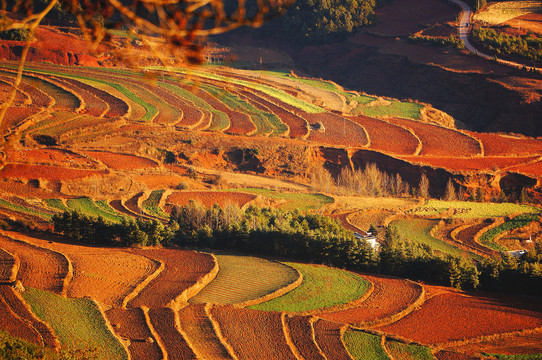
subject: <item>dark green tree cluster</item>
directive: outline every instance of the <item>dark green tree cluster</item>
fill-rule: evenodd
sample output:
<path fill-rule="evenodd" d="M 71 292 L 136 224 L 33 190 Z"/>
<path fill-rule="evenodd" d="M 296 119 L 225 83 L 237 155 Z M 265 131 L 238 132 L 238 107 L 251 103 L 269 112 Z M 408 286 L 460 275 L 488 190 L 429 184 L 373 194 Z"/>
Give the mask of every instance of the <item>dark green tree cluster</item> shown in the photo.
<path fill-rule="evenodd" d="M 499 55 L 512 55 L 535 61 L 540 64 L 542 64 L 542 38 L 538 37 L 534 33 L 529 33 L 525 35 L 509 35 L 491 28 L 482 28 L 474 29 L 472 33 L 475 40 L 482 44 L 485 49 L 493 52 Z"/>
<path fill-rule="evenodd" d="M 75 211 L 66 211 L 61 214 L 57 214 L 53 216 L 52 220 L 55 232 L 60 233 L 73 240 L 98 245 L 149 246 L 153 245 L 168 244 L 173 238 L 176 228 L 175 224 L 166 227 L 161 222 L 154 220 L 149 221 L 137 220 L 128 220 L 124 219 L 121 223 L 112 223 L 105 220 L 101 217 L 97 218 L 85 215 Z"/>
<path fill-rule="evenodd" d="M 430 44 L 440 46 L 451 46 L 459 49 L 464 48 L 463 42 L 455 35 L 451 35 L 447 37 L 436 37 L 421 35 L 412 35 L 407 39 L 411 42 L 415 43 Z"/>
<path fill-rule="evenodd" d="M 250 207 L 243 211 L 235 206 L 221 207 L 217 205 L 208 210 L 196 203 L 192 202 L 173 211 L 172 218 L 179 226 L 176 239 L 179 244 L 186 246 L 196 246 L 202 248 L 237 250 L 253 254 L 289 258 L 326 264 L 338 267 L 347 267 L 354 270 L 368 271 L 377 269 L 377 255 L 366 242 L 355 238 L 352 233 L 346 230 L 332 218 L 313 214 L 303 214 L 298 211 L 290 212 L 268 208 Z"/>

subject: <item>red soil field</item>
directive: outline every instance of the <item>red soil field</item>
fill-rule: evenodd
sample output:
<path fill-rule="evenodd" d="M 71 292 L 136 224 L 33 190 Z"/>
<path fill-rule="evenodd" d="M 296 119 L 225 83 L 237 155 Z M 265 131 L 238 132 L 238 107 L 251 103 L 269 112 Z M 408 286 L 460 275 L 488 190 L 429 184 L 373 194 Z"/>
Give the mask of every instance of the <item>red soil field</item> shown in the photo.
<path fill-rule="evenodd" d="M 32 343 L 42 345 L 41 337 L 37 331 L 29 324 L 24 321 L 16 315 L 4 298 L 0 294 L 0 319 L 2 319 L 0 324 L 0 328 L 7 331 L 13 335 L 21 338 L 27 341 Z"/>
<path fill-rule="evenodd" d="M 166 201 L 171 204 L 182 206 L 188 204 L 190 200 L 193 200 L 200 203 L 204 206 L 208 208 L 212 207 L 216 203 L 223 207 L 229 204 L 235 204 L 242 206 L 255 199 L 256 195 L 237 192 L 202 191 L 179 191 L 171 194 Z"/>
<path fill-rule="evenodd" d="M 434 344 L 467 339 L 488 335 L 530 329 L 542 326 L 542 306 L 531 300 L 491 294 L 473 294 L 454 292 L 446 292 L 436 295 L 427 300 L 420 309 L 411 313 L 405 317 L 390 325 L 382 327 L 378 330 L 404 337 L 425 344 Z"/>
<path fill-rule="evenodd" d="M 480 244 L 474 240 L 474 237 L 477 233 L 490 224 L 482 222 L 483 223 L 476 224 L 460 231 L 456 235 L 456 239 L 460 241 L 460 242 L 481 252 L 488 255 L 497 255 L 497 252 L 486 247 Z"/>
<path fill-rule="evenodd" d="M 511 172 L 515 172 L 523 174 L 530 176 L 538 177 L 542 176 L 542 161 L 539 161 L 534 163 L 526 165 L 521 165 L 508 168 L 507 171 Z"/>
<path fill-rule="evenodd" d="M 371 275 L 363 274 L 362 276 L 373 283 L 374 289 L 370 296 L 358 306 L 350 309 L 327 313 L 315 314 L 319 317 L 330 321 L 347 324 L 357 325 L 387 318 L 404 310 L 414 303 L 419 297 L 421 293 L 420 287 L 408 281 L 401 279 L 375 275 Z"/>
<path fill-rule="evenodd" d="M 6 158 L 7 162 L 23 164 L 29 164 L 36 165 L 40 164 L 47 165 L 53 165 L 74 168 L 89 168 L 93 169 L 97 168 L 98 164 L 97 162 L 80 155 L 71 152 L 67 150 L 55 149 L 24 149 L 20 150 L 10 149 L 5 151 L 6 153 Z"/>
<path fill-rule="evenodd" d="M 192 286 L 205 275 L 209 273 L 215 266 L 215 262 L 211 255 L 190 251 L 175 249 L 129 249 L 130 253 L 147 257 L 156 261 L 161 261 L 165 266 L 164 270 L 154 279 L 133 299 L 128 303 L 129 307 L 136 307 L 145 306 L 151 308 L 156 308 L 163 307 L 178 297 L 185 290 Z"/>
<path fill-rule="evenodd" d="M 542 34 L 542 11 L 539 12 L 527 14 L 510 20 L 498 25 L 509 25 L 511 28 L 504 27 L 502 28 L 506 33 L 511 34 L 526 34 L 529 30 L 537 34 Z"/>
<path fill-rule="evenodd" d="M 25 184 L 18 181 L 7 179 L 3 179 L 3 181 L 0 181 L 0 191 L 5 194 L 9 194 L 25 198 L 35 198 L 44 199 L 57 198 L 62 197 L 60 194 L 41 189 L 35 187 L 30 184 Z"/>
<path fill-rule="evenodd" d="M 17 263 L 15 258 L 12 254 L 1 248 L 0 249 L 0 283 L 8 283 L 12 282 L 16 280 L 16 271 L 17 273 L 16 263 Z"/>
<path fill-rule="evenodd" d="M 7 101 L 11 94 L 13 88 L 12 81 L 14 80 L 0 76 L 0 102 L 3 103 Z M 10 106 L 21 106 L 24 104 L 29 104 L 31 101 L 30 97 L 28 96 L 26 92 L 21 92 L 22 88 L 23 87 L 19 86 L 14 99 Z"/>
<path fill-rule="evenodd" d="M 322 113 L 320 114 L 304 114 L 303 117 L 312 125 L 321 122 L 325 129 L 324 131 L 320 130 L 311 130 L 308 140 L 331 145 L 359 147 L 365 147 L 369 144 L 369 140 L 363 127 L 347 118 L 331 113 Z"/>
<path fill-rule="evenodd" d="M 133 155 L 121 154 L 103 151 L 85 151 L 84 154 L 99 161 L 100 161 L 110 168 L 116 170 L 144 169 L 157 167 L 158 165 L 155 161 L 145 158 Z"/>
<path fill-rule="evenodd" d="M 109 107 L 107 103 L 102 99 L 98 97 L 83 87 L 77 86 L 77 82 L 73 81 L 66 81 L 67 79 L 56 77 L 54 77 L 56 83 L 60 84 L 64 87 L 70 89 L 70 91 L 74 93 L 79 95 L 82 99 L 84 103 L 84 109 L 80 112 L 89 115 L 98 117 L 102 116 L 109 111 Z"/>
<path fill-rule="evenodd" d="M 340 330 L 343 325 L 323 320 L 320 319 L 313 324 L 314 328 L 316 341 L 328 359 L 345 360 L 350 360 L 351 358 L 341 340 L 341 334 Z"/>
<path fill-rule="evenodd" d="M 311 316 L 294 316 L 286 315 L 286 323 L 289 329 L 290 337 L 294 345 L 305 360 L 306 359 L 319 359 L 323 360 L 325 359 L 320 352 L 316 342 L 313 341 L 313 328 L 310 322 Z"/>
<path fill-rule="evenodd" d="M 478 356 L 473 356 L 465 354 L 453 352 L 443 350 L 434 354 L 435 358 L 438 360 L 481 360 L 482 358 Z"/>
<path fill-rule="evenodd" d="M 10 286 L 5 286 L 0 286 L 0 296 L 8 305 L 13 312 L 21 319 L 32 326 L 32 327 L 38 334 L 40 338 L 40 343 L 51 348 L 59 348 L 59 343 L 52 330 L 44 323 L 35 317 L 29 310 L 28 306 L 21 296 L 17 296 L 14 289 Z"/>
<path fill-rule="evenodd" d="M 135 213 L 126 208 L 122 203 L 122 200 L 118 199 L 114 200 L 110 200 L 109 204 L 113 209 L 120 213 L 133 217 L 145 218 L 146 220 L 146 217 L 142 216 L 139 215 L 139 213 Z"/>
<path fill-rule="evenodd" d="M 162 189 L 170 187 L 174 187 L 185 179 L 176 175 L 154 174 L 146 174 L 139 176 L 134 176 L 133 179 L 137 182 L 144 184 L 152 190 L 157 189 Z"/>
<path fill-rule="evenodd" d="M 77 109 L 81 106 L 81 100 L 76 95 L 55 83 L 51 77 L 45 75 L 37 74 L 27 71 L 25 74 L 24 81 L 30 85 L 39 89 L 54 99 L 54 103 L 53 107 L 56 109 L 61 110 L 73 111 Z"/>
<path fill-rule="evenodd" d="M 133 360 L 160 360 L 163 358 L 161 350 L 151 333 L 145 320 L 144 312 L 140 308 L 126 309 L 113 308 L 107 311 L 106 315 L 113 328 L 119 337 L 130 339 L 130 344 L 128 349 Z"/>
<path fill-rule="evenodd" d="M 227 343 L 231 345 L 239 360 L 252 360 L 256 359 L 263 360 L 296 359 L 286 340 L 282 326 L 281 314 L 276 312 L 267 312 L 236 308 L 228 306 L 222 306 L 211 308 L 212 317 L 218 322 L 221 332 Z"/>
<path fill-rule="evenodd" d="M 506 169 L 512 166 L 515 166 L 527 163 L 538 158 L 532 156 L 518 157 L 489 157 L 489 156 L 470 158 L 456 158 L 448 156 L 402 156 L 399 158 L 411 163 L 427 165 L 433 167 L 445 168 L 453 171 L 462 172 L 492 171 L 496 169 Z"/>
<path fill-rule="evenodd" d="M 172 309 L 168 308 L 161 308 L 159 309 L 151 309 L 149 312 L 151 323 L 161 339 L 167 351 L 167 359 L 174 360 L 185 360 L 196 359 L 196 356 L 183 337 L 178 331 L 175 326 L 175 315 Z"/>
<path fill-rule="evenodd" d="M 422 143 L 422 148 L 419 155 L 448 156 L 452 154 L 456 157 L 464 157 L 479 155 L 481 154 L 480 144 L 473 138 L 458 131 L 430 124 L 423 123 L 411 120 L 396 118 L 388 120 L 392 123 L 413 130 L 415 134 L 419 137 Z"/>
<path fill-rule="evenodd" d="M 108 118 L 124 116 L 128 113 L 129 107 L 124 101 L 104 91 L 79 81 L 72 79 L 67 78 L 63 78 L 63 82 L 69 83 L 93 95 L 107 104 L 109 110 L 103 115 Z"/>
<path fill-rule="evenodd" d="M 38 108 L 30 107 L 9 107 L 5 115 L 4 122 L 3 120 L 2 127 L 7 128 L 15 127 L 21 124 L 31 116 L 36 114 L 40 111 Z"/>
<path fill-rule="evenodd" d="M 466 131 L 466 133 L 478 139 L 482 142 L 485 156 L 522 156 L 538 154 L 542 154 L 542 139 L 531 138 L 527 137 L 490 133 L 479 133 Z"/>
<path fill-rule="evenodd" d="M 539 329 L 531 333 L 516 334 L 503 336 L 496 339 L 492 339 L 451 347 L 451 350 L 462 352 L 469 354 L 475 354 L 483 352 L 501 354 L 525 354 L 542 353 L 542 330 Z"/>
<path fill-rule="evenodd" d="M 403 155 L 411 155 L 415 153 L 419 144 L 419 140 L 410 132 L 402 127 L 389 123 L 383 120 L 378 119 L 365 116 L 352 116 L 347 118 L 363 126 L 369 134 L 370 144 L 369 148 L 379 151 Z"/>
<path fill-rule="evenodd" d="M 72 180 L 106 174 L 102 171 L 73 169 L 55 166 L 37 165 L 13 164 L 6 164 L 0 171 L 0 178 L 22 179 L 26 180 L 35 179 L 42 179 L 50 181 Z"/>
<path fill-rule="evenodd" d="M 198 357 L 202 359 L 224 360 L 231 359 L 226 349 L 216 334 L 212 323 L 206 312 L 206 305 L 201 304 L 191 305 L 179 310 L 179 314 L 180 326 Z"/>
<path fill-rule="evenodd" d="M 19 88 L 29 95 L 32 101 L 32 106 L 37 107 L 41 107 L 45 108 L 53 106 L 53 99 L 49 95 L 37 88 L 28 84 L 24 80 L 19 84 Z"/>
<path fill-rule="evenodd" d="M 453 27 L 446 24 L 441 24 L 429 28 L 422 31 L 420 35 L 435 37 L 441 37 L 446 38 L 452 35 L 457 35 L 457 29 Z"/>
<path fill-rule="evenodd" d="M 20 241 L 9 238 L 1 234 L 0 239 L 0 247 L 19 257 L 20 261 L 20 268 L 18 274 L 18 278 L 24 285 L 60 294 L 64 293 L 64 282 L 68 272 L 68 261 L 59 253 Z"/>

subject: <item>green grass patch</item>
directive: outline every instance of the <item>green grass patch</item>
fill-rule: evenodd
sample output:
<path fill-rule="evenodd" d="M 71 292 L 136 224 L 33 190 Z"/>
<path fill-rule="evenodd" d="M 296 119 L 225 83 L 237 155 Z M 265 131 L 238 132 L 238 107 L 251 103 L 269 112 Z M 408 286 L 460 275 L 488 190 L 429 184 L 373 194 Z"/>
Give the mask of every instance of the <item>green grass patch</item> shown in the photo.
<path fill-rule="evenodd" d="M 261 304 L 249 307 L 256 310 L 275 311 L 287 311 L 300 312 L 326 308 L 347 303 L 363 296 L 370 289 L 370 282 L 357 275 L 350 273 L 340 269 L 323 266 L 310 265 L 297 263 L 284 263 L 295 268 L 303 274 L 303 281 L 299 286 L 286 294 L 282 296 Z"/>
<path fill-rule="evenodd" d="M 352 114 L 357 115 L 365 115 L 371 117 L 396 117 L 412 119 L 416 120 L 420 118 L 421 114 L 420 112 L 424 107 L 424 105 L 414 103 L 397 101 L 398 100 L 391 100 L 389 105 L 377 105 L 373 106 L 366 103 L 358 104 L 358 106 L 351 111 Z"/>
<path fill-rule="evenodd" d="M 448 254 L 461 257 L 466 255 L 471 257 L 475 255 L 473 254 L 462 250 L 442 240 L 431 236 L 430 232 L 432 228 L 438 224 L 438 220 L 414 219 L 402 219 L 391 222 L 390 226 L 397 228 L 400 237 L 406 240 L 423 244 L 428 245 L 435 250 L 445 254 Z"/>
<path fill-rule="evenodd" d="M 422 215 L 437 215 L 451 208 L 456 209 L 456 214 L 450 217 L 455 218 L 478 218 L 499 217 L 522 213 L 536 214 L 540 214 L 540 209 L 532 206 L 509 203 L 481 203 L 462 201 L 454 201 L 432 200 L 433 199 L 427 201 L 425 205 L 412 210 L 411 213 Z"/>
<path fill-rule="evenodd" d="M 349 330 L 344 333 L 343 338 L 348 351 L 355 360 L 388 360 L 390 359 L 384 350 L 381 345 L 381 337 L 379 336 L 367 333 L 357 330 Z"/>
<path fill-rule="evenodd" d="M 69 209 L 64 203 L 61 199 L 46 199 L 44 200 L 43 200 L 46 205 L 51 208 L 62 211 L 69 211 Z"/>
<path fill-rule="evenodd" d="M 538 360 L 542 359 L 542 354 L 538 353 L 528 354 L 513 354 L 515 355 L 507 354 L 495 354 L 483 353 L 484 356 L 491 356 L 491 358 L 494 358 L 500 360 Z"/>
<path fill-rule="evenodd" d="M 95 217 L 100 217 L 100 216 L 106 220 L 117 223 L 120 223 L 124 217 L 119 214 L 113 209 L 109 205 L 105 200 L 98 201 L 94 202 L 91 198 L 78 198 L 76 199 L 68 199 L 67 204 L 68 208 L 72 210 L 78 211 L 84 214 Z"/>
<path fill-rule="evenodd" d="M 539 214 L 521 214 L 507 221 L 502 224 L 491 229 L 487 231 L 481 236 L 479 240 L 481 244 L 487 247 L 497 251 L 506 251 L 509 250 L 500 245 L 494 242 L 495 238 L 499 235 L 505 232 L 524 227 L 530 224 L 530 223 L 539 219 Z"/>
<path fill-rule="evenodd" d="M 103 317 L 96 304 L 91 299 L 67 299 L 58 295 L 44 291 L 31 288 L 27 288 L 22 294 L 38 317 L 49 324 L 53 329 L 63 348 L 70 350 L 78 350 L 85 351 L 91 349 L 96 349 L 96 358 L 105 360 L 128 359 L 127 353 L 119 342 L 107 328 Z"/>
<path fill-rule="evenodd" d="M 147 199 L 142 202 L 142 209 L 147 213 L 151 215 L 166 219 L 170 217 L 159 207 L 159 203 L 163 195 L 164 190 L 153 190 Z"/>
<path fill-rule="evenodd" d="M 287 202 L 278 206 L 278 208 L 289 211 L 297 209 L 302 211 L 318 209 L 327 204 L 334 203 L 334 198 L 322 194 L 314 193 L 283 193 L 272 190 L 253 188 L 243 188 L 241 189 L 234 189 L 224 190 L 227 191 L 244 192 L 267 197 L 272 199 L 283 200 L 287 200 Z"/>
<path fill-rule="evenodd" d="M 227 77 L 203 71 L 182 69 L 176 69 L 175 71 L 182 74 L 197 76 L 204 78 L 226 82 L 248 87 L 255 90 L 260 91 L 281 101 L 309 113 L 321 113 L 326 111 L 319 107 L 301 100 L 281 90 L 266 85 L 258 84 L 253 82 L 242 80 L 229 78 Z"/>
<path fill-rule="evenodd" d="M 411 360 L 435 360 L 430 348 L 419 345 L 410 344 L 406 344 L 394 341 L 386 341 L 385 345 L 391 354 L 394 359 Z"/>
<path fill-rule="evenodd" d="M 36 210 L 19 205 L 0 198 L 0 207 L 1 207 L 14 211 L 39 217 L 47 220 L 51 220 L 52 216 L 52 215 L 47 213 Z"/>

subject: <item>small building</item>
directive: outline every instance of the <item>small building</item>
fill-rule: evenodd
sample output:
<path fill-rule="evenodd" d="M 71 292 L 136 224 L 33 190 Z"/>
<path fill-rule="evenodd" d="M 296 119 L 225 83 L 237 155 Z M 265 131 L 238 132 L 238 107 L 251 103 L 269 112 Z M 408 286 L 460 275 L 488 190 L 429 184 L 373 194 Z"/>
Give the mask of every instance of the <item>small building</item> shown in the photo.
<path fill-rule="evenodd" d="M 380 243 L 378 242 L 378 238 L 371 233 L 368 232 L 364 234 L 365 235 L 355 232 L 354 231 L 354 236 L 358 239 L 366 241 L 376 252 L 380 249 Z"/>

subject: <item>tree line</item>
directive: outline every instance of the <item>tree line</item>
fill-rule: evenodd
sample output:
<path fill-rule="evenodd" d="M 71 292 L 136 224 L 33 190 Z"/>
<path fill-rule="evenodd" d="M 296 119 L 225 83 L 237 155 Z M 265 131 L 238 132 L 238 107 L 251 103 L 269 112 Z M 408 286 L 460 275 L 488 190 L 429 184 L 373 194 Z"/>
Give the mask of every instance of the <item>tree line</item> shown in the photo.
<path fill-rule="evenodd" d="M 320 215 L 251 206 L 244 210 L 235 205 L 222 206 L 216 205 L 208 209 L 193 201 L 186 205 L 173 208 L 169 223 L 165 226 L 156 221 L 124 221 L 119 224 L 108 223 L 102 219 L 89 217 L 75 212 L 67 212 L 53 217 L 54 231 L 76 240 L 102 245 L 142 246 L 175 244 L 180 246 L 200 249 L 233 250 L 260 256 L 291 259 L 328 265 L 356 271 L 373 272 L 402 277 L 465 289 L 483 289 L 516 292 L 542 296 L 542 244 L 522 258 L 514 258 L 506 254 L 499 258 L 486 259 L 477 263 L 464 258 L 436 253 L 431 247 L 402 239 L 393 227 L 387 228 L 383 238 L 385 242 L 377 253 L 366 241 L 357 238 L 334 219 Z"/>

